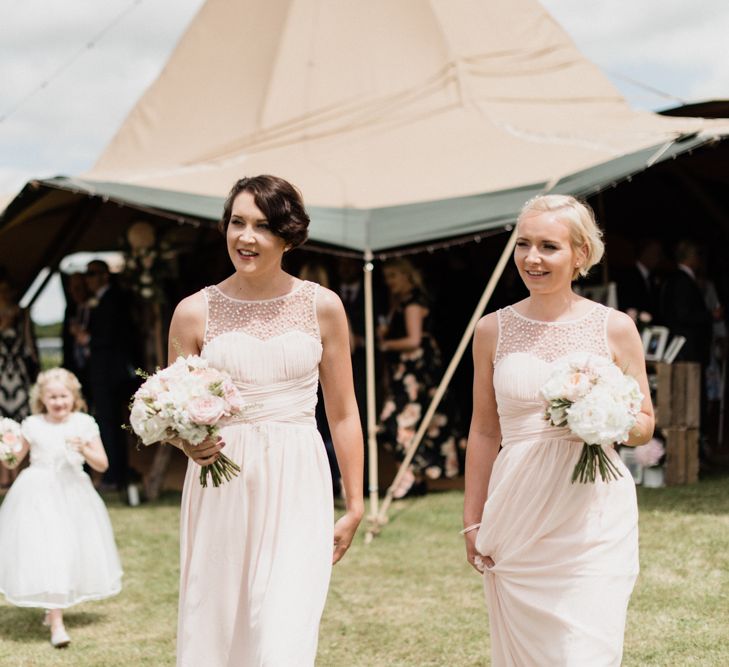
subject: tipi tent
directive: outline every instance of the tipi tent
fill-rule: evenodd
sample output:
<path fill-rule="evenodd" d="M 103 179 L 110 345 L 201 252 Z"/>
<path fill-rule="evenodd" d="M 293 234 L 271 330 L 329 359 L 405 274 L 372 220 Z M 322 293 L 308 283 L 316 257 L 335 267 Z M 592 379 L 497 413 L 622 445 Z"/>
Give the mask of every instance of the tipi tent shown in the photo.
<path fill-rule="evenodd" d="M 40 263 L 54 263 L 61 251 L 112 238 L 110 231 L 130 222 L 119 209 L 143 210 L 180 223 L 216 219 L 227 190 L 241 175 L 272 172 L 300 186 L 312 215 L 311 239 L 371 256 L 373 252 L 471 234 L 510 224 L 524 199 L 548 189 L 584 195 L 729 134 L 729 121 L 666 117 L 632 110 L 599 70 L 579 53 L 570 39 L 536 0 L 247 0 L 243 2 L 208 0 L 191 24 L 161 74 L 136 105 L 93 169 L 81 179 L 55 179 L 31 185 L 7 210 L 0 225 L 0 259 L 27 282 Z M 55 248 L 36 248 L 20 262 L 10 249 L 35 236 L 40 225 L 59 245 Z"/>
<path fill-rule="evenodd" d="M 85 249 L 103 239 L 112 244 L 128 219 L 117 208 L 122 205 L 184 222 L 217 219 L 227 190 L 240 175 L 271 172 L 289 179 L 301 189 L 312 215 L 311 239 L 364 254 L 472 234 L 511 223 L 523 200 L 546 189 L 584 195 L 728 134 L 729 121 L 665 117 L 632 109 L 597 68 L 580 54 L 570 39 L 536 0 L 284 0 L 207 1 L 190 25 L 158 79 L 138 102 L 92 170 L 81 179 L 53 179 L 32 185 L 7 209 L 0 227 L 0 239 L 8 249 L 37 236 L 36 223 Z M 28 285 L 50 253 L 35 245 L 20 263 L 10 250 L 7 264 L 21 286 Z M 72 235 L 71 219 L 87 218 L 85 228 Z"/>
<path fill-rule="evenodd" d="M 729 129 L 729 125 L 692 118 L 669 118 L 632 110 L 603 74 L 580 54 L 566 34 L 536 0 L 373 0 L 250 0 L 238 3 L 209 0 L 194 20 L 157 81 L 140 100 L 87 178 L 219 196 L 243 173 L 277 173 L 298 184 L 310 205 L 338 209 L 368 210 L 442 200 L 556 182 L 560 178 L 610 160 L 698 133 L 707 139 Z"/>

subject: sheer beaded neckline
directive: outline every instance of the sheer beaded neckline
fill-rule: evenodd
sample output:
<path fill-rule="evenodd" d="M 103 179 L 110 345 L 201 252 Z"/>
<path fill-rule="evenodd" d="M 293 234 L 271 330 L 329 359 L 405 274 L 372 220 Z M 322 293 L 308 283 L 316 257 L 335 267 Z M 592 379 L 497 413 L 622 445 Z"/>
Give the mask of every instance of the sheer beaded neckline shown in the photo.
<path fill-rule="evenodd" d="M 595 303 L 588 311 L 579 317 L 570 320 L 554 321 L 549 321 L 533 319 L 519 313 L 512 305 L 506 306 L 506 308 L 518 317 L 529 322 L 542 325 L 566 325 L 578 323 L 590 317 L 596 309 L 600 308 L 602 304 Z"/>
<path fill-rule="evenodd" d="M 302 288 L 306 282 L 302 280 L 287 293 L 279 296 L 266 299 L 241 299 L 236 297 L 232 297 L 226 294 L 216 285 L 210 286 L 215 290 L 223 297 L 232 301 L 240 303 L 263 303 L 280 300 L 292 296 Z"/>
<path fill-rule="evenodd" d="M 497 347 L 494 357 L 494 365 L 510 354 L 525 353 L 550 363 L 573 352 L 587 352 L 610 358 L 612 357 L 607 337 L 607 321 L 611 309 L 601 304 L 596 304 L 581 317 L 571 320 L 554 322 L 535 320 L 520 314 L 511 305 L 497 312 L 499 330 Z"/>
<path fill-rule="evenodd" d="M 203 291 L 207 306 L 207 318 L 204 342 L 206 345 L 215 338 L 227 333 L 238 332 L 262 340 L 273 339 L 290 332 L 300 332 L 308 335 L 320 342 L 320 334 L 316 309 L 316 294 L 318 285 L 309 281 L 303 281 L 285 295 L 262 300 L 242 300 L 227 296 L 216 286 L 205 287 Z"/>

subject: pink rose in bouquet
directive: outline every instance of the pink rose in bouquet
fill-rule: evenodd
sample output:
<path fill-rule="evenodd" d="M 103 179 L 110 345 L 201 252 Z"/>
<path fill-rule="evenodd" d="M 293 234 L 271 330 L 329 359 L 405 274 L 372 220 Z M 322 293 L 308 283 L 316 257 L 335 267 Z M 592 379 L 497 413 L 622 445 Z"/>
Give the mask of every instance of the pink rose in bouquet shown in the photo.
<path fill-rule="evenodd" d="M 230 376 L 224 372 L 209 366 L 207 361 L 196 355 L 178 358 L 174 363 L 150 376 L 142 373 L 145 381 L 132 398 L 130 420 L 131 428 L 145 445 L 163 442 L 178 438 L 194 446 L 216 436 L 227 420 L 239 416 L 252 406 L 246 404 Z M 200 477 L 201 486 L 206 487 L 209 474 L 215 487 L 237 475 L 241 468 L 223 454 L 213 464 L 202 466 Z"/>
<path fill-rule="evenodd" d="M 213 426 L 218 423 L 226 413 L 226 399 L 213 395 L 194 397 L 188 405 L 188 410 L 191 421 L 197 424 Z"/>

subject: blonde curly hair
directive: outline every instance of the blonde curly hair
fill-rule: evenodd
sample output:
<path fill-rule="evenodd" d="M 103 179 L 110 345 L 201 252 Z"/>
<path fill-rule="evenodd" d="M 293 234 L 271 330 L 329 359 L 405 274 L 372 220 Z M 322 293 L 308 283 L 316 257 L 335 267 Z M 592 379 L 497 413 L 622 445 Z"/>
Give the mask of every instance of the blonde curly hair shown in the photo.
<path fill-rule="evenodd" d="M 558 218 L 569 225 L 572 249 L 579 251 L 586 247 L 585 260 L 573 273 L 573 280 L 580 276 L 586 276 L 592 267 L 600 262 L 604 254 L 605 247 L 602 239 L 603 233 L 597 224 L 593 210 L 587 203 L 579 200 L 572 196 L 552 194 L 537 196 L 527 201 L 522 208 L 516 224 L 528 213 L 559 212 Z"/>
<path fill-rule="evenodd" d="M 30 406 L 33 414 L 40 414 L 48 412 L 41 398 L 43 392 L 46 386 L 54 381 L 62 384 L 67 387 L 74 397 L 74 403 L 72 411 L 87 412 L 87 405 L 82 395 L 81 384 L 75 375 L 66 369 L 58 367 L 41 372 L 38 376 L 36 383 L 31 389 L 30 396 Z"/>

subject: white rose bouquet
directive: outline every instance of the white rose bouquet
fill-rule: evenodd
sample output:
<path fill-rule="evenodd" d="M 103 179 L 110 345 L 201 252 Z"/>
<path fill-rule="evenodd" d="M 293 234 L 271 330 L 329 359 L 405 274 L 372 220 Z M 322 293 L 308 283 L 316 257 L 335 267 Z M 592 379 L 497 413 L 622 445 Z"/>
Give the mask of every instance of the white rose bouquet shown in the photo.
<path fill-rule="evenodd" d="M 11 466 L 17 465 L 17 455 L 22 449 L 21 427 L 17 422 L 9 418 L 0 418 L 0 459 Z"/>
<path fill-rule="evenodd" d="M 624 374 L 611 360 L 591 354 L 579 354 L 570 356 L 558 364 L 541 390 L 542 395 L 546 402 L 545 419 L 555 426 L 567 428 L 585 442 L 581 456 L 573 471 L 572 482 L 595 483 L 597 472 L 606 483 L 623 475 L 608 457 L 602 447 L 626 441 L 641 409 L 643 397 L 636 379 Z"/>
<path fill-rule="evenodd" d="M 226 419 L 242 414 L 248 408 L 229 375 L 222 371 L 210 367 L 205 359 L 195 355 L 178 357 L 172 365 L 151 375 L 139 372 L 146 380 L 132 397 L 130 421 L 132 429 L 145 446 L 178 437 L 192 445 L 198 445 L 208 438 L 216 436 Z M 202 466 L 200 476 L 200 484 L 206 488 L 208 475 L 212 478 L 213 487 L 217 487 L 224 481 L 231 479 L 240 472 L 240 466 L 222 454 L 212 465 Z"/>

